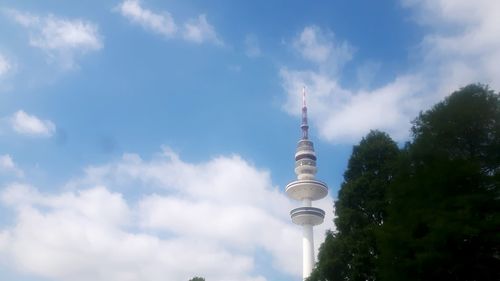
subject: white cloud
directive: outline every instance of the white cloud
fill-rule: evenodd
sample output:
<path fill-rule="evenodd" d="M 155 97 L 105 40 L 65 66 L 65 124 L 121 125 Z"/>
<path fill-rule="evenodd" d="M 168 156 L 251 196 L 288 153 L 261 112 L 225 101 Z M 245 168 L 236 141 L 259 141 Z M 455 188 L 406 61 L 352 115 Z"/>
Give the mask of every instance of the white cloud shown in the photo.
<path fill-rule="evenodd" d="M 100 33 L 99 34 L 97 25 L 89 21 L 78 19 L 72 19 L 60 18 L 53 15 L 49 15 L 43 17 L 11 9 L 7 10 L 7 14 L 19 24 L 26 28 L 30 34 L 30 45 L 45 51 L 50 59 L 55 61 L 65 68 L 72 68 L 76 66 L 76 57 L 91 51 L 95 51 L 101 49 L 103 45 Z"/>
<path fill-rule="evenodd" d="M 170 13 L 166 11 L 160 13 L 156 13 L 150 10 L 143 8 L 139 0 L 126 0 L 120 4 L 117 8 L 121 15 L 127 18 L 131 21 L 140 25 L 147 29 L 165 36 L 170 37 L 174 35 L 177 31 L 177 27 Z"/>
<path fill-rule="evenodd" d="M 284 108 L 288 112 L 293 115 L 299 114 L 301 105 L 300 93 L 303 85 L 307 86 L 308 96 L 309 116 L 319 131 L 321 137 L 329 141 L 352 143 L 357 142 L 359 138 L 373 129 L 379 129 L 387 132 L 396 139 L 406 139 L 409 133 L 407 129 L 413 116 L 417 113 L 423 101 L 418 95 L 422 89 L 420 76 L 399 76 L 395 81 L 377 89 L 370 91 L 360 90 L 356 91 L 342 88 L 336 79 L 330 75 L 313 71 L 296 71 L 283 68 L 280 73 L 283 82 L 283 86 L 288 95 Z"/>
<path fill-rule="evenodd" d="M 23 26 L 27 27 L 35 25 L 40 23 L 41 20 L 40 17 L 29 13 L 25 13 L 14 9 L 4 9 L 5 13 L 17 22 Z"/>
<path fill-rule="evenodd" d="M 145 8 L 141 6 L 141 1 L 137 0 L 125 0 L 115 8 L 119 13 L 134 23 L 138 24 L 149 30 L 169 38 L 174 38 L 178 32 L 178 28 L 172 15 L 167 11 L 156 12 Z M 202 14 L 197 17 L 198 18 L 191 19 L 184 23 L 179 35 L 185 40 L 199 44 L 207 42 L 212 43 L 216 45 L 223 46 L 223 42 L 218 37 L 214 27 L 207 21 L 206 15 Z"/>
<path fill-rule="evenodd" d="M 164 280 L 166 275 L 171 280 L 187 280 L 196 275 L 203 276 L 209 280 L 225 280 L 262 281 L 266 280 L 257 270 L 256 255 L 267 254 L 275 270 L 301 278 L 301 229 L 290 222 L 288 211 L 300 203 L 289 201 L 278 187 L 273 186 L 268 172 L 258 169 L 236 155 L 227 157 L 221 156 L 202 163 L 189 163 L 182 160 L 174 153 L 166 149 L 148 162 L 135 154 L 126 154 L 117 162 L 87 168 L 84 177 L 69 182 L 64 190 L 74 190 L 56 194 L 44 194 L 30 186 L 15 184 L 6 187 L 0 197 L 4 205 L 14 210 L 17 215 L 14 224 L 0 232 L 0 252 L 12 266 L 23 272 L 58 280 Z M 324 240 L 324 230 L 332 227 L 332 200 L 328 199 L 317 202 L 327 213 L 325 224 L 315 229 L 317 247 Z M 127 189 L 140 196 L 131 197 L 126 195 Z"/>
<path fill-rule="evenodd" d="M 10 62 L 1 54 L 0 55 L 0 78 L 6 74 L 11 70 L 12 66 Z"/>
<path fill-rule="evenodd" d="M 259 41 L 257 36 L 253 34 L 248 34 L 245 38 L 244 42 L 245 48 L 245 54 L 249 57 L 256 58 L 254 57 L 259 57 L 261 54 L 261 50 L 259 45 Z"/>
<path fill-rule="evenodd" d="M 10 119 L 10 123 L 13 130 L 21 134 L 33 136 L 49 137 L 53 135 L 56 131 L 56 127 L 52 121 L 48 120 L 42 120 L 33 115 L 28 114 L 22 110 L 18 110 Z"/>
<path fill-rule="evenodd" d="M 371 129 L 379 129 L 389 132 L 396 140 L 407 140 L 409 135 L 410 121 L 417 116 L 418 112 L 427 108 L 453 91 L 470 83 L 479 82 L 489 84 L 493 89 L 500 90 L 500 64 L 500 36 L 500 2 L 487 0 L 474 2 L 463 0 L 421 0 L 403 0 L 403 4 L 415 12 L 417 23 L 425 25 L 430 31 L 423 39 L 419 46 L 421 63 L 396 76 L 393 80 L 384 85 L 370 89 L 359 89 L 355 86 L 340 86 L 340 72 L 327 70 L 324 65 L 333 65 L 338 69 L 350 60 L 353 53 L 349 43 L 338 43 L 330 32 L 322 30 L 314 26 L 305 27 L 293 41 L 293 46 L 306 60 L 317 63 L 314 68 L 302 70 L 294 70 L 283 67 L 280 72 L 287 97 L 284 107 L 287 112 L 296 115 L 300 114 L 300 89 L 304 84 L 309 88 L 310 112 L 313 125 L 318 127 L 321 137 L 332 142 L 349 143 L 356 142 Z M 364 71 L 366 63 L 361 65 L 358 72 L 361 86 L 367 88 Z"/>
<path fill-rule="evenodd" d="M 442 81 L 436 82 L 439 91 L 448 92 L 471 82 L 478 82 L 487 83 L 495 89 L 500 89 L 500 66 L 497 62 L 500 58 L 500 17 L 500 2 L 487 0 L 472 1 L 458 0 L 443 0 L 433 1 L 423 0 L 410 2 L 402 1 L 417 14 L 417 22 L 431 28 L 431 32 L 424 37 L 422 45 L 426 67 L 431 68 L 435 67 L 435 70 L 425 69 Z"/>
<path fill-rule="evenodd" d="M 210 42 L 222 46 L 223 42 L 218 38 L 214 28 L 207 20 L 206 15 L 202 14 L 195 19 L 190 20 L 184 24 L 183 37 L 185 40 L 200 44 L 206 42 Z"/>
<path fill-rule="evenodd" d="M 0 155 L 0 172 L 4 172 L 11 173 L 18 177 L 22 177 L 24 174 L 22 170 L 16 165 L 12 158 L 9 154 L 3 154 L 5 155 Z"/>
<path fill-rule="evenodd" d="M 302 57 L 323 67 L 327 67 L 336 70 L 341 67 L 347 62 L 351 60 L 355 49 L 346 41 L 337 41 L 333 33 L 327 30 L 323 30 L 314 25 L 305 27 L 301 33 L 293 40 L 293 46 L 302 56 Z"/>

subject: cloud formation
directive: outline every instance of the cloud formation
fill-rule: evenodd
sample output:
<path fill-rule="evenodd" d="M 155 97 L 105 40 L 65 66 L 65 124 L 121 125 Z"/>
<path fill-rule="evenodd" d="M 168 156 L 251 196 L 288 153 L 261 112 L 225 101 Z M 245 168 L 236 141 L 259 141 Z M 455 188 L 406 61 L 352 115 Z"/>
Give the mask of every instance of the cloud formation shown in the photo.
<path fill-rule="evenodd" d="M 299 95 L 303 85 L 307 85 L 308 97 L 308 104 L 311 109 L 308 113 L 313 123 L 319 131 L 320 137 L 332 142 L 351 143 L 358 142 L 359 138 L 374 128 L 388 132 L 393 138 L 400 140 L 408 138 L 408 126 L 417 109 L 421 107 L 422 100 L 417 94 L 422 89 L 420 76 L 401 76 L 387 85 L 371 91 L 363 90 L 356 91 L 347 89 L 339 85 L 338 80 L 330 75 L 310 70 L 299 71 L 282 68 L 280 74 L 283 81 L 283 86 L 288 95 L 284 109 L 293 116 L 300 112 L 301 102 Z"/>
<path fill-rule="evenodd" d="M 21 177 L 25 174 L 24 173 L 15 163 L 12 158 L 9 154 L 3 154 L 5 155 L 0 155 L 0 173 L 11 173 L 15 175 L 17 177 Z"/>
<path fill-rule="evenodd" d="M 351 60 L 354 53 L 354 49 L 348 42 L 337 40 L 332 32 L 328 30 L 323 30 L 316 26 L 312 25 L 313 26 L 306 26 L 302 31 L 293 41 L 293 46 L 301 55 L 305 59 L 317 64 L 323 68 L 327 67 L 336 70 L 343 66 L 346 63 Z"/>
<path fill-rule="evenodd" d="M 479 3 L 462 0 L 415 1 L 411 0 L 403 0 L 403 5 L 414 12 L 416 23 L 427 27 L 430 31 L 422 40 L 418 48 L 421 63 L 394 77 L 392 81 L 376 88 L 366 88 L 366 74 L 362 74 L 367 64 L 361 64 L 358 73 L 363 90 L 355 86 L 340 85 L 342 66 L 350 61 L 353 55 L 353 48 L 347 43 L 338 41 L 330 31 L 314 26 L 307 26 L 293 39 L 292 47 L 306 60 L 314 64 L 311 68 L 298 70 L 284 67 L 280 70 L 283 87 L 287 94 L 284 110 L 293 115 L 300 113 L 300 89 L 305 84 L 309 90 L 309 100 L 312 123 L 319 129 L 321 137 L 331 142 L 340 143 L 351 143 L 356 142 L 371 129 L 384 130 L 397 140 L 406 140 L 409 136 L 410 121 L 417 116 L 418 112 L 425 109 L 460 87 L 477 82 L 488 84 L 495 89 L 500 89 L 500 66 L 495 62 L 500 61 L 500 19 L 500 2 L 483 0 Z M 333 64 L 334 72 L 326 67 Z M 381 69 L 378 65 L 374 70 Z"/>
<path fill-rule="evenodd" d="M 172 38 L 179 37 L 187 41 L 198 44 L 205 43 L 212 43 L 221 46 L 223 45 L 223 41 L 219 39 L 215 30 L 215 29 L 208 21 L 205 14 L 201 14 L 196 18 L 190 19 L 183 24 L 181 29 L 178 27 L 174 19 L 168 11 L 157 12 L 143 7 L 141 1 L 137 0 L 125 0 L 115 8 L 119 13 L 133 23 L 138 24 L 145 28 L 145 29 L 164 36 L 168 38 Z"/>
<path fill-rule="evenodd" d="M 43 120 L 33 115 L 28 114 L 22 110 L 19 110 L 10 117 L 10 122 L 12 129 L 18 133 L 31 136 L 50 137 L 55 133 L 56 127 L 52 121 L 48 120 Z"/>
<path fill-rule="evenodd" d="M 173 36 L 177 30 L 177 26 L 174 21 L 170 13 L 166 11 L 160 13 L 156 13 L 141 6 L 139 0 L 126 0 L 116 7 L 121 15 L 129 19 L 129 20 L 142 26 L 146 29 L 168 37 Z"/>
<path fill-rule="evenodd" d="M 422 50 L 425 63 L 424 67 L 427 72 L 441 81 L 432 81 L 437 84 L 440 91 L 449 91 L 470 82 L 478 82 L 487 83 L 495 89 L 500 89 L 500 67 L 497 63 L 500 59 L 500 16 L 500 3 L 496 1 L 482 0 L 472 2 L 464 0 L 444 0 L 432 1 L 428 0 L 414 1 L 404 0 L 402 4 L 414 11 L 417 23 L 431 29 L 430 33 L 425 36 L 422 42 Z"/>
<path fill-rule="evenodd" d="M 31 46 L 38 48 L 46 52 L 50 61 L 54 61 L 66 68 L 72 68 L 76 66 L 76 58 L 88 52 L 98 50 L 103 48 L 102 37 L 99 33 L 97 25 L 89 21 L 78 19 L 72 19 L 62 18 L 52 15 L 40 16 L 11 9 L 6 12 L 13 20 L 28 30 L 30 34 L 30 38 L 29 42 Z"/>
<path fill-rule="evenodd" d="M 15 224 L 0 231 L 0 252 L 12 266 L 24 272 L 58 280 L 165 280 L 165 275 L 170 280 L 187 280 L 196 275 L 203 276 L 210 280 L 227 280 L 262 281 L 266 280 L 256 269 L 256 255 L 265 255 L 275 269 L 285 274 L 300 277 L 301 251 L 301 229 L 290 222 L 288 211 L 296 205 L 286 198 L 279 188 L 272 185 L 269 173 L 253 166 L 238 156 L 220 156 L 203 163 L 190 163 L 183 161 L 168 148 L 148 161 L 135 154 L 125 154 L 121 160 L 103 165 L 87 167 L 84 177 L 70 181 L 65 187 L 66 193 L 47 194 L 34 187 L 23 184 L 11 184 L 5 187 L 0 197 L 2 204 L 16 213 Z M 327 214 L 324 225 L 315 229 L 317 247 L 323 241 L 325 229 L 332 227 L 332 199 L 320 201 Z M 126 191 L 141 195 L 127 201 Z"/>
<path fill-rule="evenodd" d="M 184 26 L 183 37 L 185 40 L 200 44 L 204 42 L 210 42 L 217 45 L 223 45 L 222 41 L 218 38 L 214 28 L 207 20 L 205 14 L 200 14 L 197 19 L 192 19 L 185 23 Z"/>
<path fill-rule="evenodd" d="M 306 26 L 293 40 L 292 46 L 302 58 L 314 64 L 311 69 L 297 70 L 281 67 L 280 74 L 283 87 L 288 95 L 283 108 L 291 115 L 296 115 L 300 113 L 301 101 L 299 95 L 303 86 L 307 87 L 310 118 L 319 131 L 320 137 L 332 142 L 354 143 L 371 129 L 379 129 L 387 132 L 397 139 L 403 139 L 407 137 L 407 126 L 410 116 L 415 112 L 415 107 L 420 105 L 420 101 L 417 95 L 421 78 L 417 75 L 401 75 L 392 82 L 382 87 L 372 90 L 355 90 L 341 86 L 339 82 L 341 68 L 352 59 L 355 49 L 347 42 L 338 40 L 331 31 L 322 29 L 316 26 Z"/>
<path fill-rule="evenodd" d="M 12 67 L 10 62 L 8 61 L 6 57 L 1 54 L 0 55 L 0 78 L 5 75 L 10 71 Z"/>

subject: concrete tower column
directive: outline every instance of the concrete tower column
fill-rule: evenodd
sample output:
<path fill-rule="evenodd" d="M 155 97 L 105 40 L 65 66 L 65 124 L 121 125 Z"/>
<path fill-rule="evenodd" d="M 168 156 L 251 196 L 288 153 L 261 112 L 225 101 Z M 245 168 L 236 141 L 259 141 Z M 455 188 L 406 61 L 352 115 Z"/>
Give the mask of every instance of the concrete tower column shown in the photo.
<path fill-rule="evenodd" d="M 307 225 L 303 225 L 303 236 L 302 240 L 303 244 L 303 279 L 305 279 L 310 276 L 311 273 L 314 266 L 315 260 L 314 250 L 313 231 L 313 226 L 308 224 Z"/>

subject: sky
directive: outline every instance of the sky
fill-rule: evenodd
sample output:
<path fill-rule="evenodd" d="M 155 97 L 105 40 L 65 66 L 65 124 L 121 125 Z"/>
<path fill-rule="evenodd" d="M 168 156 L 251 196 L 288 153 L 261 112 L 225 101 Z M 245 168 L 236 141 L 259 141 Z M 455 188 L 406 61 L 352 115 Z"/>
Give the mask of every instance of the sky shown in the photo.
<path fill-rule="evenodd" d="M 282 0 L 268 1 L 190 0 L 24 1 L 4 0 L 0 5 L 0 280 L 21 281 L 152 280 L 186 281 L 195 276 L 203 276 L 209 281 L 270 281 L 301 280 L 301 228 L 290 222 L 289 211 L 301 204 L 285 197 L 284 186 L 295 178 L 293 156 L 300 133 L 301 87 L 306 86 L 312 137 L 318 157 L 318 178 L 329 185 L 329 196 L 312 204 L 326 211 L 325 223 L 315 228 L 315 246 L 319 248 L 326 230 L 333 230 L 333 207 L 352 148 L 372 129 L 383 130 L 401 145 L 410 138 L 411 119 L 457 89 L 471 83 L 485 83 L 498 92 L 500 88 L 500 2 L 495 0 L 294 1 Z"/>

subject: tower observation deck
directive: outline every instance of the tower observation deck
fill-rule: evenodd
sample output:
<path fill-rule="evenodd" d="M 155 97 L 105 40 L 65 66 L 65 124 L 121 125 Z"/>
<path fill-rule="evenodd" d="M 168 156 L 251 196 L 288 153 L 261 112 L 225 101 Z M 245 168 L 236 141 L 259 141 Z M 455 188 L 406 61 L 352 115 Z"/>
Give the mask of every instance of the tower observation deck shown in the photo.
<path fill-rule="evenodd" d="M 297 180 L 290 182 L 285 189 L 286 194 L 291 198 L 302 202 L 302 206 L 294 209 L 290 213 L 292 222 L 302 226 L 303 230 L 303 236 L 302 240 L 303 248 L 303 279 L 309 277 L 315 264 L 315 260 L 313 234 L 313 226 L 321 224 L 324 220 L 325 213 L 321 208 L 312 207 L 312 201 L 318 200 L 324 198 L 328 193 L 328 189 L 326 184 L 315 179 L 315 175 L 317 171 L 316 164 L 317 159 L 312 141 L 309 140 L 308 133 L 309 125 L 308 127 L 306 98 L 305 87 L 303 89 L 302 124 L 301 123 L 302 137 L 298 143 L 295 155 L 295 172 L 297 176 Z"/>

